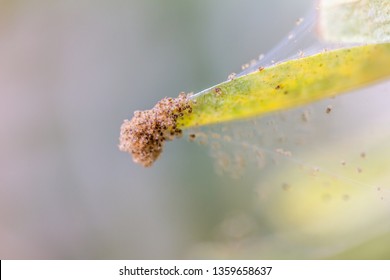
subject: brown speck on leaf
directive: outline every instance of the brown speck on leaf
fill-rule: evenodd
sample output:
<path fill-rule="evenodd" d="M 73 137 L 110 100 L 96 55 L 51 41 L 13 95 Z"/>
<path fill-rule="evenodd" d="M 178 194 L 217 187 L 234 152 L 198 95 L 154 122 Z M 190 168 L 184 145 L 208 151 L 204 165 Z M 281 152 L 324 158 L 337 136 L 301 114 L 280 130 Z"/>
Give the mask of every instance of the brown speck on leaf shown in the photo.
<path fill-rule="evenodd" d="M 281 88 L 281 85 L 278 85 L 274 88 L 277 90 Z"/>
<path fill-rule="evenodd" d="M 196 136 L 195 134 L 190 134 L 189 137 L 190 140 L 193 141 L 195 140 Z"/>
<path fill-rule="evenodd" d="M 327 105 L 326 112 L 328 114 L 330 114 L 333 108 L 330 104 L 328 107 Z"/>
<path fill-rule="evenodd" d="M 177 128 L 177 123 L 184 114 L 189 114 L 192 107 L 192 103 L 186 94 L 182 93 L 176 98 L 165 98 L 158 102 L 151 110 L 139 111 L 134 112 L 134 117 L 130 120 L 124 120 L 120 130 L 119 149 L 132 155 L 133 161 L 147 167 L 151 166 L 157 159 L 163 150 L 164 144 L 166 140 L 172 140 L 176 137 L 182 136 L 182 130 Z"/>
<path fill-rule="evenodd" d="M 214 89 L 215 95 L 219 96 L 223 93 L 222 92 L 221 88 L 218 87 Z"/>
<path fill-rule="evenodd" d="M 361 158 L 364 158 L 362 159 L 366 158 L 366 154 L 367 153 L 363 152 L 360 154 Z"/>
<path fill-rule="evenodd" d="M 358 173 L 362 173 L 362 169 L 359 167 L 358 166 L 357 171 Z"/>
<path fill-rule="evenodd" d="M 260 72 L 264 70 L 264 67 L 260 67 L 258 68 L 259 72 Z"/>

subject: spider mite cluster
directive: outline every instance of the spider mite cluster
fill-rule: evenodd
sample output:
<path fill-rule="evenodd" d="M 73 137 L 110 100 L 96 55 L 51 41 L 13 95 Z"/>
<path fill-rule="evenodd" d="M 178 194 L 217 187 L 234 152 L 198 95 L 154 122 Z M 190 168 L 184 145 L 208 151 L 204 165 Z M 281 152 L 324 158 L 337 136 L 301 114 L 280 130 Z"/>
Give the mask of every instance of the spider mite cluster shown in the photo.
<path fill-rule="evenodd" d="M 138 163 L 146 167 L 151 166 L 157 159 L 162 152 L 165 141 L 173 139 L 182 135 L 182 130 L 178 126 L 178 122 L 182 119 L 184 115 L 192 113 L 192 103 L 186 94 L 182 93 L 176 98 L 165 98 L 158 102 L 152 109 L 143 111 L 135 111 L 132 120 L 124 120 L 121 127 L 119 149 L 132 155 L 134 162 Z"/>

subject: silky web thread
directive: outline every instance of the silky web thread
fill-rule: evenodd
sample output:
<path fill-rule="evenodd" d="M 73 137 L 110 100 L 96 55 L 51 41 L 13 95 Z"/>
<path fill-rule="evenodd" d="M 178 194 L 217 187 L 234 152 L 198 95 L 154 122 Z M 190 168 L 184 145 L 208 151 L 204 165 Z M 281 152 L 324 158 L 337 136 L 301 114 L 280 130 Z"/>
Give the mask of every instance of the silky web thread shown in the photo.
<path fill-rule="evenodd" d="M 265 55 L 261 55 L 258 60 L 252 62 L 249 66 L 239 73 L 234 76 L 237 77 L 243 76 L 258 70 L 261 67 L 268 67 L 285 61 L 315 54 L 323 51 L 349 47 L 356 46 L 362 44 L 347 44 L 343 43 L 339 44 L 323 42 L 316 34 L 318 11 L 315 7 L 308 12 L 305 17 L 298 19 L 295 28 L 282 40 L 272 49 Z M 365 188 L 370 188 L 374 190 L 381 189 L 381 193 L 390 193 L 390 190 L 382 188 L 384 187 L 365 183 L 333 171 L 320 165 L 309 162 L 301 159 L 295 155 L 283 158 L 292 163 L 308 169 L 315 169 L 322 174 Z M 261 150 L 269 155 L 276 156 L 280 155 L 274 150 L 261 147 Z M 211 87 L 190 96 L 191 99 L 195 99 L 208 91 Z M 236 140 L 231 140 L 228 144 L 243 148 L 243 143 Z M 244 143 L 246 147 L 250 146 L 253 150 L 260 149 L 254 144 Z M 219 141 L 224 141 L 222 136 Z"/>

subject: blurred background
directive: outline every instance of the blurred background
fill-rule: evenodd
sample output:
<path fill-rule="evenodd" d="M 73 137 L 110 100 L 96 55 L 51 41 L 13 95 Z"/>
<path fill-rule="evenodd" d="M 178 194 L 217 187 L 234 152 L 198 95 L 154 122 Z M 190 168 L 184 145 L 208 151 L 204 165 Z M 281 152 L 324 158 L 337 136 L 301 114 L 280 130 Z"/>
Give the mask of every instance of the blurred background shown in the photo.
<path fill-rule="evenodd" d="M 145 169 L 133 163 L 130 156 L 118 150 L 119 127 L 124 119 L 131 118 L 134 110 L 148 109 L 165 96 L 176 96 L 181 91 L 196 92 L 225 80 L 230 73 L 241 71 L 241 65 L 269 50 L 293 28 L 297 19 L 305 15 L 313 3 L 309 0 L 289 1 L 284 0 L 264 1 L 255 0 L 233 1 L 114 0 L 104 1 L 0 0 L 0 259 L 146 259 L 217 258 L 386 258 L 390 256 L 388 232 L 389 209 L 386 202 L 374 215 L 363 219 L 364 210 L 384 200 L 370 188 L 369 195 L 375 197 L 365 206 L 346 209 L 327 204 L 332 210 L 331 216 L 312 215 L 309 221 L 327 220 L 323 228 L 316 223 L 316 230 L 296 231 L 297 227 L 308 229 L 303 213 L 308 213 L 308 209 L 300 209 L 294 218 L 287 217 L 292 202 L 301 203 L 301 197 L 290 196 L 288 201 L 270 199 L 271 192 L 259 192 L 260 186 L 252 183 L 256 170 L 238 179 L 217 175 L 208 147 L 191 143 L 184 138 L 168 144 L 164 153 L 152 168 Z M 339 211 L 345 214 L 345 219 L 371 221 L 357 224 L 331 234 L 329 229 L 344 223 L 344 219 L 332 224 Z M 352 234 L 365 228 L 369 232 L 350 243 L 346 242 Z M 277 191 L 290 189 L 290 184 L 282 182 Z M 349 200 L 351 194 L 340 192 L 341 201 Z M 370 230 L 374 225 L 381 225 L 380 229 Z"/>

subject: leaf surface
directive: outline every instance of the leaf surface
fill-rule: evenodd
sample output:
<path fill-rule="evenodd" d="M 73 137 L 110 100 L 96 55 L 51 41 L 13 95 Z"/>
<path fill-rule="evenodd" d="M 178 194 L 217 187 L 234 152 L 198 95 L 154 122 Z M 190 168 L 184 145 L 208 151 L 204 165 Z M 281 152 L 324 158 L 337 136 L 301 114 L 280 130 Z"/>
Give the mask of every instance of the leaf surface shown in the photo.
<path fill-rule="evenodd" d="M 327 51 L 311 56 L 281 63 L 271 67 L 259 70 L 249 74 L 217 85 L 192 97 L 195 102 L 192 113 L 184 116 L 179 126 L 183 128 L 194 126 L 203 125 L 252 117 L 307 104 L 324 98 L 333 97 L 347 92 L 385 79 L 390 77 L 390 43 L 384 43 Z"/>

